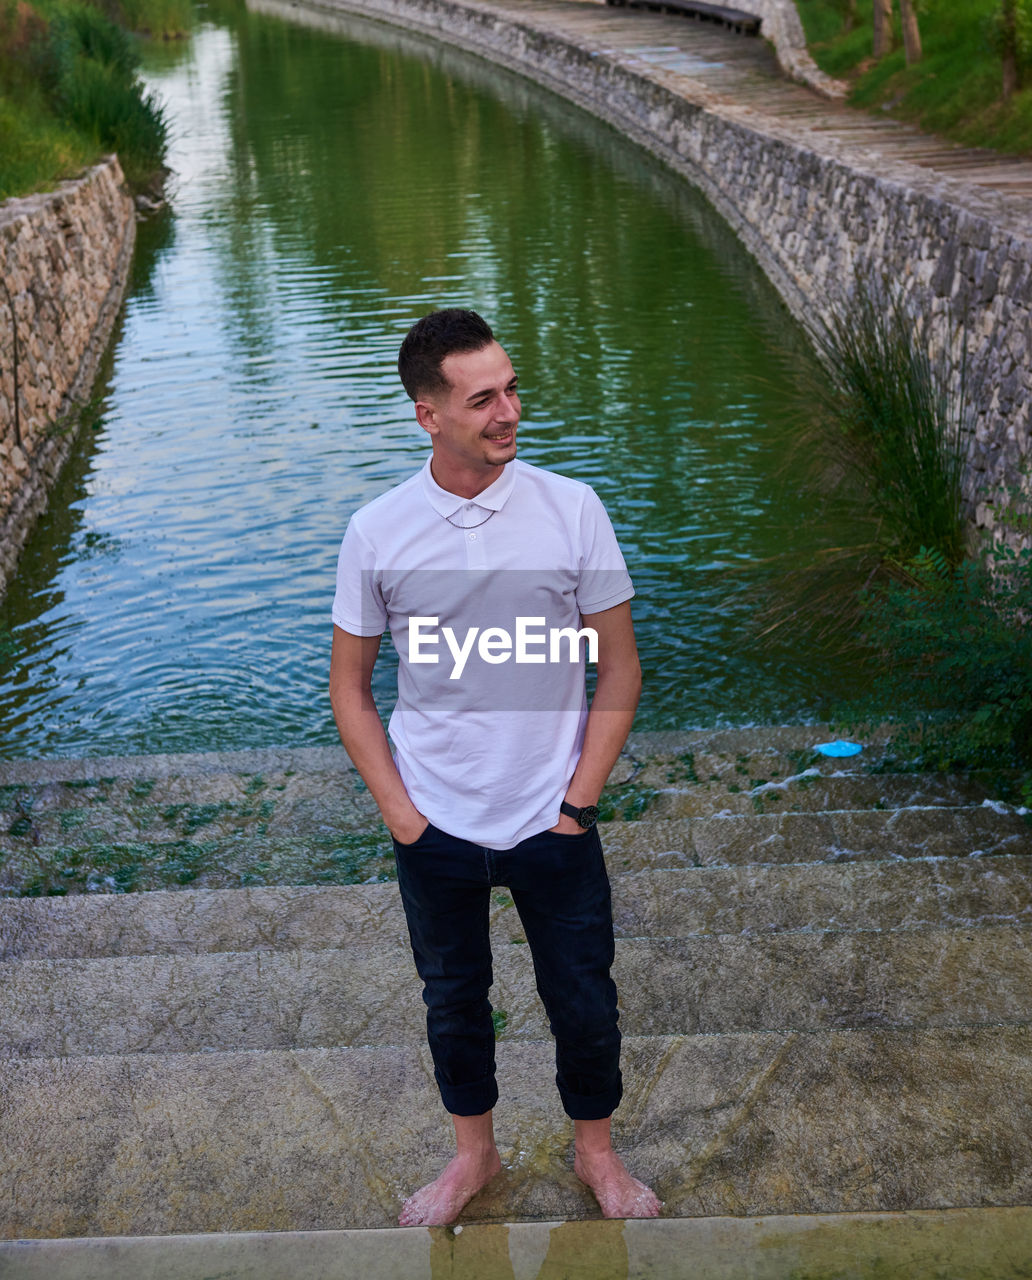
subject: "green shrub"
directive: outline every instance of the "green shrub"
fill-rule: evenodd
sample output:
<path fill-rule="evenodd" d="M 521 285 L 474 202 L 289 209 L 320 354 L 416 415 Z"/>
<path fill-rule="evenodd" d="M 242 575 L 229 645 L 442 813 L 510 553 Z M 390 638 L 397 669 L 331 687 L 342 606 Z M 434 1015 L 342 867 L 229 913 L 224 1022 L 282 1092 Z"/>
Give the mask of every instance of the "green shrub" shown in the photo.
<path fill-rule="evenodd" d="M 107 62 L 81 55 L 75 58 L 61 79 L 58 96 L 63 116 L 96 140 L 104 150 L 116 150 L 129 182 L 140 185 L 161 168 L 167 137 L 167 127 L 161 105 L 150 95 L 144 96 L 137 78 L 125 74 L 119 61 Z"/>
<path fill-rule="evenodd" d="M 1014 51 L 1020 67 L 1026 72 L 1032 69 L 1032 0 L 1012 0 L 1012 17 L 1014 32 Z M 1005 5 L 1001 0 L 996 10 L 986 22 L 985 27 L 989 43 L 998 56 L 1002 56 L 1008 41 Z"/>
<path fill-rule="evenodd" d="M 954 567 L 938 552 L 923 549 L 907 564 L 905 575 L 865 598 L 867 636 L 878 652 L 876 686 L 864 703 L 850 709 L 849 720 L 876 720 L 888 714 L 909 724 L 893 741 L 900 753 L 935 767 L 1032 767 L 1032 627 L 1032 549 L 1017 551 L 998 543 L 984 560 L 969 559 Z"/>
<path fill-rule="evenodd" d="M 74 75 L 76 64 L 80 61 L 104 65 L 117 80 L 132 84 L 137 66 L 135 51 L 130 35 L 96 9 L 86 4 L 75 3 L 61 6 L 49 23 L 49 35 L 54 81 L 52 91 L 60 96 L 68 79 Z"/>
<path fill-rule="evenodd" d="M 133 187 L 144 187 L 163 169 L 168 127 L 159 101 L 145 93 L 136 73 L 137 55 L 134 39 L 91 4 L 44 0 L 37 7 L 0 0 L 0 91 L 4 121 L 12 126 L 0 132 L 0 193 L 7 195 L 44 186 L 95 159 L 100 152 L 115 150 Z"/>

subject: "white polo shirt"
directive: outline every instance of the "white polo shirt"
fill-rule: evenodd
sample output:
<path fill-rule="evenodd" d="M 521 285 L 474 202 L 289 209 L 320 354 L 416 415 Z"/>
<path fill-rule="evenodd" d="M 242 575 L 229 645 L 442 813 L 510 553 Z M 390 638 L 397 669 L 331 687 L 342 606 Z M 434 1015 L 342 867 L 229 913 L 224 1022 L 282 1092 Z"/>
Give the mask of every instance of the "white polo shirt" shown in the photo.
<path fill-rule="evenodd" d="M 489 848 L 505 849 L 555 824 L 581 750 L 587 713 L 585 686 L 587 642 L 575 639 L 583 615 L 607 610 L 633 597 L 633 588 L 606 511 L 590 486 L 514 459 L 491 486 L 471 501 L 442 489 L 432 478 L 429 459 L 421 471 L 358 510 L 350 520 L 339 554 L 333 623 L 353 635 L 372 636 L 389 629 L 399 656 L 398 697 L 389 725 L 397 766 L 412 802 L 436 827 Z"/>

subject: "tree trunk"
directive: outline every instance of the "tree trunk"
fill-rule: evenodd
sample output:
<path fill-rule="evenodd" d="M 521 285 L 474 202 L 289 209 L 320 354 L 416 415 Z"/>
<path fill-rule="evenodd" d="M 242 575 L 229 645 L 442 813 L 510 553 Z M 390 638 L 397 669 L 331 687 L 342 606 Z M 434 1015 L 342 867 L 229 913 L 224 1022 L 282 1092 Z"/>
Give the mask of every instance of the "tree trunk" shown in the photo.
<path fill-rule="evenodd" d="M 1002 11 L 1003 41 L 1002 63 L 1004 100 L 1008 100 L 1020 87 L 1020 78 L 1017 52 L 1017 33 L 1016 0 L 1003 0 Z"/>
<path fill-rule="evenodd" d="M 844 30 L 848 32 L 855 28 L 857 21 L 857 0 L 846 0 L 846 13 L 844 23 Z"/>
<path fill-rule="evenodd" d="M 918 19 L 914 7 L 913 0 L 900 0 L 900 6 L 906 64 L 909 66 L 920 61 L 922 56 L 922 50 Z"/>
<path fill-rule="evenodd" d="M 893 28 L 892 24 L 893 0 L 874 0 L 873 10 L 874 28 L 874 38 L 873 51 L 875 59 L 879 60 L 893 50 Z"/>

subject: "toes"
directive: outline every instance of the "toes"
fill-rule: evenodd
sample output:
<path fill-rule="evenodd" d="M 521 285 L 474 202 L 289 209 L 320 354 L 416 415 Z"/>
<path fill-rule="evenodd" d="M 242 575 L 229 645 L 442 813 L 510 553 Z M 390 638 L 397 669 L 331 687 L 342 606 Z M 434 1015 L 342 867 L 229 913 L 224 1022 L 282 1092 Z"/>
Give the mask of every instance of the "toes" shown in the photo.
<path fill-rule="evenodd" d="M 400 1225 L 420 1225 L 424 1223 L 425 1215 L 422 1209 L 410 1199 L 404 1204 L 398 1220 Z"/>

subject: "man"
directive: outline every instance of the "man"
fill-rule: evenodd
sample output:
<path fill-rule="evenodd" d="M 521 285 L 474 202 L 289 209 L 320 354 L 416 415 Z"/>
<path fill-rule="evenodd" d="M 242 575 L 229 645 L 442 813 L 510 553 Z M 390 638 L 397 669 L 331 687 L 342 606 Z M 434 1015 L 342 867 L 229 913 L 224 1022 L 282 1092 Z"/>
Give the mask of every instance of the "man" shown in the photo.
<path fill-rule="evenodd" d="M 354 514 L 340 549 L 330 696 L 342 742 L 376 802 L 394 841 L 400 887 L 427 1010 L 427 1031 L 441 1097 L 454 1123 L 457 1153 L 440 1176 L 405 1201 L 400 1224 L 447 1224 L 501 1169 L 491 1118 L 496 1099 L 488 912 L 491 886 L 508 884 L 532 950 L 537 981 L 557 1044 L 557 1086 L 575 1128 L 575 1170 L 609 1217 L 656 1217 L 661 1204 L 651 1190 L 631 1177 L 610 1144 L 610 1117 L 621 1096 L 609 887 L 594 819 L 600 792 L 629 732 L 641 688 L 629 603 L 633 591 L 608 518 L 590 487 L 514 460 L 520 405 L 515 370 L 486 323 L 473 311 L 449 309 L 423 317 L 402 343 L 398 369 L 433 451 L 424 469 Z M 398 700 L 389 726 L 397 754 L 393 756 L 371 696 L 371 677 L 382 634 L 388 626 L 400 657 Z M 597 634 L 597 688 L 588 713 L 584 689 L 584 641 L 590 649 Z"/>

